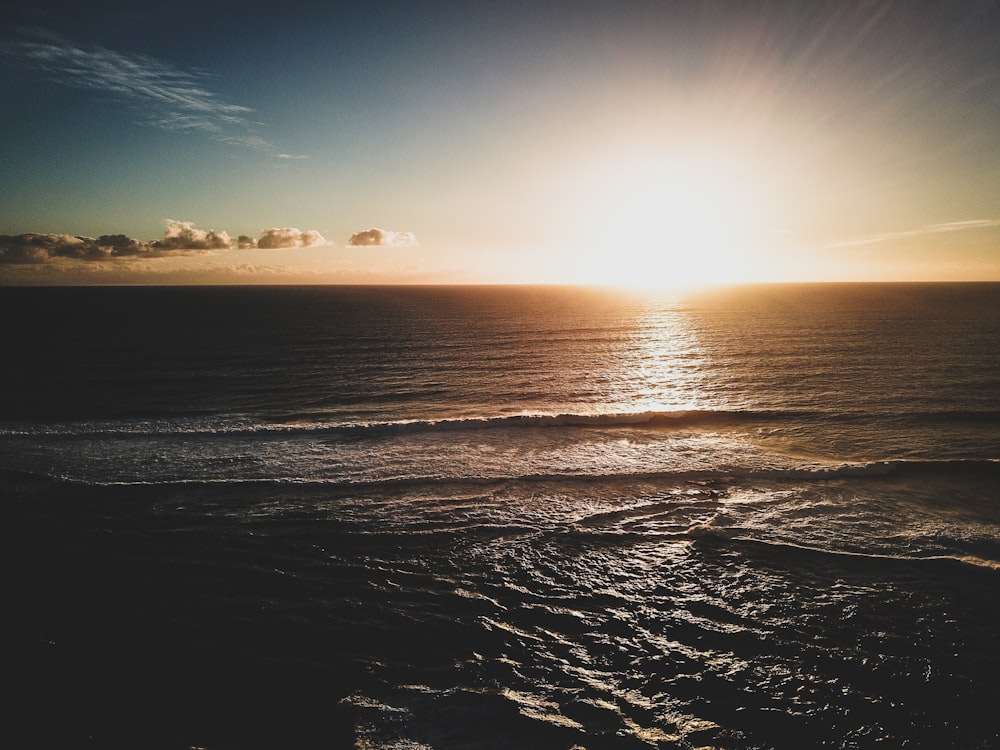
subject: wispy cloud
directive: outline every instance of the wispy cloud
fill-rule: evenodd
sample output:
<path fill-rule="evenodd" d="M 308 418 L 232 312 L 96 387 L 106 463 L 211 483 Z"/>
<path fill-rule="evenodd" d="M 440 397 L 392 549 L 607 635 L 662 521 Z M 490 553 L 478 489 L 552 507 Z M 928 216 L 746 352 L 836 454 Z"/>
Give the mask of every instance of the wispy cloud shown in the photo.
<path fill-rule="evenodd" d="M 249 118 L 252 108 L 226 101 L 205 84 L 209 76 L 201 71 L 186 70 L 150 56 L 124 53 L 97 46 L 80 46 L 42 30 L 22 30 L 20 36 L 0 42 L 0 55 L 45 72 L 57 83 L 77 88 L 93 90 L 117 99 L 131 108 L 145 124 L 167 130 L 197 133 L 217 141 L 287 159 L 304 158 L 298 155 L 285 153 L 253 131 L 259 124 Z"/>
<path fill-rule="evenodd" d="M 901 239 L 914 238 L 927 235 L 1000 227 L 1000 219 L 976 219 L 927 225 L 914 229 L 870 235 L 849 240 L 830 243 L 826 244 L 826 248 L 834 248 L 851 247 L 877 244 Z"/>

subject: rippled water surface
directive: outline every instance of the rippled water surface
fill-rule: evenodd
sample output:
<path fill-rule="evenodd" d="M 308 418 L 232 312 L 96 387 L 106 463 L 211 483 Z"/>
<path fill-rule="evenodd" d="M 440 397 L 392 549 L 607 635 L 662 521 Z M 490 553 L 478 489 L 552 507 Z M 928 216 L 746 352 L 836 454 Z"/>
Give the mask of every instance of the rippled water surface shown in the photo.
<path fill-rule="evenodd" d="M 996 285 L 866 285 L 752 288 L 669 300 L 562 289 L 22 289 L 0 301 L 25 317 L 54 303 L 87 313 L 17 329 L 8 347 L 16 366 L 3 373 L 0 463 L 13 631 L 7 660 L 19 689 L 15 715 L 36 746 L 466 748 L 986 748 L 1000 746 L 994 705 L 1000 605 L 1000 289 Z"/>

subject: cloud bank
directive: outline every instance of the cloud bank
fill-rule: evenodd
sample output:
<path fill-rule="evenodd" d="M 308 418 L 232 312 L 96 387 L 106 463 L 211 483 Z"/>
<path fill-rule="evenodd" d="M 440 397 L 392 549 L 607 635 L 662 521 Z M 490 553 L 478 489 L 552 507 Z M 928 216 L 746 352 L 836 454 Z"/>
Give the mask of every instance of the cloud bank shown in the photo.
<path fill-rule="evenodd" d="M 239 235 L 235 239 L 226 231 L 200 229 L 191 222 L 167 219 L 162 239 L 143 241 L 121 234 L 110 234 L 93 237 L 51 233 L 30 233 L 15 235 L 0 235 L 0 265 L 36 265 L 59 261 L 100 261 L 144 259 L 202 255 L 249 249 L 276 250 L 335 246 L 319 232 L 289 227 L 275 227 L 263 229 L 258 237 Z M 413 232 L 398 232 L 374 228 L 352 234 L 348 241 L 350 247 L 410 247 L 418 244 Z"/>
<path fill-rule="evenodd" d="M 21 265 L 41 264 L 64 259 L 83 261 L 102 261 L 118 259 L 135 259 L 198 255 L 240 249 L 256 248 L 275 249 L 326 246 L 331 244 L 316 230 L 301 231 L 294 228 L 272 228 L 263 230 L 259 240 L 243 235 L 234 241 L 226 231 L 198 229 L 190 222 L 167 219 L 163 239 L 145 242 L 121 234 L 103 235 L 96 238 L 63 234 L 47 234 L 31 233 L 16 235 L 0 235 L 0 264 Z"/>
<path fill-rule="evenodd" d="M 348 244 L 352 246 L 393 246 L 397 247 L 414 246 L 418 244 L 415 235 L 411 232 L 396 232 L 375 228 L 370 229 L 355 233 L 349 239 Z"/>
<path fill-rule="evenodd" d="M 198 133 L 217 141 L 266 153 L 281 159 L 303 158 L 297 155 L 281 153 L 278 148 L 253 132 L 256 124 L 247 118 L 252 108 L 228 102 L 204 85 L 206 74 L 182 69 L 150 56 L 124 53 L 97 46 L 82 47 L 43 30 L 34 29 L 21 32 L 26 38 L 9 40 L 0 45 L 0 55 L 46 73 L 53 81 L 66 86 L 97 91 L 127 104 L 147 125 L 167 130 Z"/>

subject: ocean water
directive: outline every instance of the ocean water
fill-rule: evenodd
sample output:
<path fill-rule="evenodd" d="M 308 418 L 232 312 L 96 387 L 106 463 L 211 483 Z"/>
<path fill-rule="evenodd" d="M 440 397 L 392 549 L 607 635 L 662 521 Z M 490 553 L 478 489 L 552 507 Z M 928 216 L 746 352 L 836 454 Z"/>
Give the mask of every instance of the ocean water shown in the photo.
<path fill-rule="evenodd" d="M 8 288 L 0 297 L 5 324 L 0 395 L 0 495 L 4 504 L 6 682 L 15 688 L 5 732 L 21 747 L 454 749 L 486 748 L 1000 748 L 1000 284 L 761 286 L 663 297 L 548 287 Z"/>

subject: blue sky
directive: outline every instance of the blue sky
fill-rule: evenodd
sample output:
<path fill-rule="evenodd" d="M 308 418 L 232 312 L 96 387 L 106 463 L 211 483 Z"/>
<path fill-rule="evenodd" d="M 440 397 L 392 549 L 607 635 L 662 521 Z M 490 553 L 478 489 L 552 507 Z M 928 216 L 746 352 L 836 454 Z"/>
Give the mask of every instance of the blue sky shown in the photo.
<path fill-rule="evenodd" d="M 768 3 L 684 2 L 251 4 L 231 2 L 4 2 L 0 26 L 0 135 L 0 283 L 86 283 L 539 281 L 649 283 L 823 279 L 1000 279 L 1000 12 L 995 2 Z"/>

